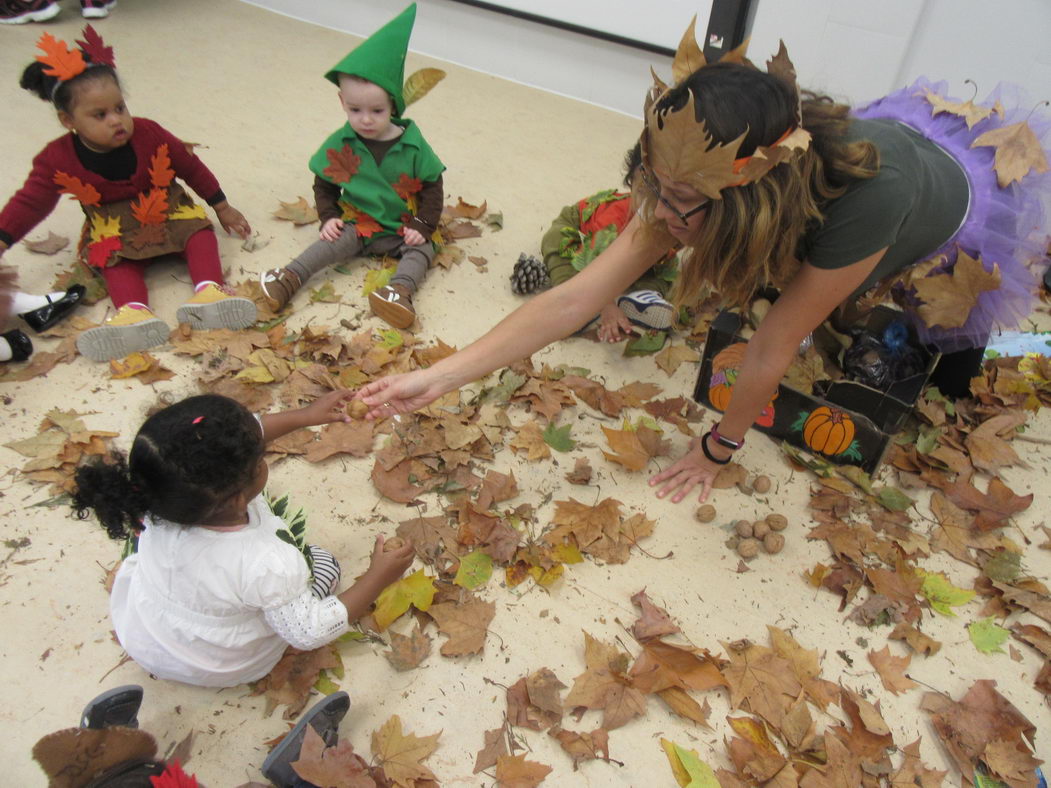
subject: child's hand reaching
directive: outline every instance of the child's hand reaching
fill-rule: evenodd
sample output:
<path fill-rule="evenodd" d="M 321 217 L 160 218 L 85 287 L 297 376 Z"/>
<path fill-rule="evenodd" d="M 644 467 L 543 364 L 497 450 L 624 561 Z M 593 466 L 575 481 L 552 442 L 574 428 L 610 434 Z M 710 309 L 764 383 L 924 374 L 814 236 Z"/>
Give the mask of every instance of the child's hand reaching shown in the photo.
<path fill-rule="evenodd" d="M 399 579 L 405 571 L 412 563 L 415 555 L 413 543 L 409 540 L 404 540 L 404 544 L 389 550 L 385 549 L 385 540 L 383 535 L 377 536 L 367 573 L 375 576 L 377 582 L 381 583 L 385 587 Z"/>
<path fill-rule="evenodd" d="M 348 422 L 352 419 L 346 411 L 346 404 L 354 398 L 354 392 L 346 389 L 337 389 L 319 397 L 309 405 L 302 409 L 303 418 L 309 426 L 317 426 L 339 421 Z"/>
<path fill-rule="evenodd" d="M 224 230 L 228 233 L 233 234 L 245 239 L 251 234 L 251 228 L 247 220 L 242 213 L 225 201 L 214 206 L 217 216 Z"/>
<path fill-rule="evenodd" d="M 319 233 L 321 239 L 326 241 L 333 242 L 337 241 L 341 236 L 343 230 L 344 224 L 343 220 L 339 218 L 333 218 L 324 222 Z"/>
<path fill-rule="evenodd" d="M 601 310 L 597 333 L 600 341 L 614 343 L 633 335 L 637 332 L 620 307 L 614 303 L 606 306 Z"/>
<path fill-rule="evenodd" d="M 420 232 L 405 225 L 402 229 L 402 235 L 406 244 L 413 246 L 423 245 L 427 240 Z"/>

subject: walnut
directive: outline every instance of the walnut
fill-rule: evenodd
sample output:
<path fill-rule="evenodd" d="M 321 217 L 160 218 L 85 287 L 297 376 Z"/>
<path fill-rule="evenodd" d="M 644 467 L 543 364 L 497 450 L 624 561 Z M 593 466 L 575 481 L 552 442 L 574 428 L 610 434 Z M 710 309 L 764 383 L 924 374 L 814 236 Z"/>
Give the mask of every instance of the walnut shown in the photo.
<path fill-rule="evenodd" d="M 758 556 L 760 549 L 760 545 L 759 541 L 753 538 L 741 539 L 737 547 L 737 552 L 740 557 L 746 559 L 751 559 Z"/>
<path fill-rule="evenodd" d="M 763 540 L 763 547 L 767 553 L 774 554 L 781 552 L 785 544 L 785 538 L 781 533 L 771 532 L 766 535 Z"/>
<path fill-rule="evenodd" d="M 765 520 L 755 521 L 752 526 L 753 536 L 757 539 L 763 539 L 771 530 L 769 525 Z"/>
<path fill-rule="evenodd" d="M 740 520 L 735 523 L 735 531 L 737 535 L 743 538 L 749 538 L 753 536 L 753 525 L 745 520 Z"/>
<path fill-rule="evenodd" d="M 397 536 L 384 540 L 383 552 L 391 552 L 402 548 L 405 544 L 405 540 Z"/>
<path fill-rule="evenodd" d="M 767 523 L 773 531 L 784 531 L 788 524 L 787 518 L 784 515 L 777 513 L 772 513 L 765 518 Z"/>
<path fill-rule="evenodd" d="M 717 515 L 715 507 L 710 504 L 704 504 L 696 509 L 695 514 L 695 518 L 702 523 L 707 523 L 713 521 Z"/>
<path fill-rule="evenodd" d="M 351 418 L 358 420 L 363 419 L 370 409 L 368 405 L 361 400 L 356 399 L 351 401 L 347 407 L 347 411 Z"/>
<path fill-rule="evenodd" d="M 753 488 L 756 493 L 765 494 L 769 492 L 772 486 L 771 480 L 766 475 L 760 475 L 755 480 L 753 484 Z"/>

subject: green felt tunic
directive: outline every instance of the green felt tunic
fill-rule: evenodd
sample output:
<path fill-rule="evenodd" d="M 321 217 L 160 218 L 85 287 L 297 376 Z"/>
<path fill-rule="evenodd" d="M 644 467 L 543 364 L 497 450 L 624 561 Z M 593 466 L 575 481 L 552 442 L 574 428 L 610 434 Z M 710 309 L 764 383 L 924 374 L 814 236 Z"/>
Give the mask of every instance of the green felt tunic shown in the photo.
<path fill-rule="evenodd" d="M 407 203 L 395 190 L 394 185 L 404 176 L 426 182 L 436 180 L 446 168 L 430 147 L 412 120 L 392 117 L 392 123 L 404 128 L 402 134 L 378 164 L 364 143 L 347 123 L 328 138 L 310 160 L 309 167 L 318 177 L 340 186 L 342 193 L 342 201 L 372 217 L 383 229 L 373 237 L 397 234 L 410 210 Z M 341 152 L 347 145 L 360 160 L 357 171 L 346 181 L 338 182 L 324 172 L 330 165 L 329 150 Z"/>
<path fill-rule="evenodd" d="M 880 281 L 929 256 L 952 237 L 964 220 L 969 203 L 969 189 L 966 175 L 955 159 L 935 144 L 901 123 L 889 119 L 854 120 L 851 124 L 848 139 L 872 141 L 880 152 L 880 170 L 873 179 L 854 181 L 842 196 L 823 206 L 826 221 L 807 232 L 801 243 L 799 257 L 816 267 L 826 269 L 842 268 L 859 261 L 887 246 L 887 251 L 865 282 L 856 290 L 857 295 Z"/>

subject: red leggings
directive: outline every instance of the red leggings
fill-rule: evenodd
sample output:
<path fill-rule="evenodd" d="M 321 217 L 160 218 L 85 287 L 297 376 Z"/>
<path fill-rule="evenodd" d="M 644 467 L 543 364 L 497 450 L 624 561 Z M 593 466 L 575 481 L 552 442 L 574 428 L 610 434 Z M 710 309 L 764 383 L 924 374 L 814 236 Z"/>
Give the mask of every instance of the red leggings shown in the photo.
<path fill-rule="evenodd" d="M 105 281 L 114 306 L 118 308 L 129 302 L 148 304 L 148 294 L 144 276 L 145 268 L 153 262 L 153 258 L 141 260 L 125 260 L 115 265 L 101 269 L 101 273 Z M 204 228 L 194 234 L 188 239 L 183 252 L 191 279 L 195 285 L 203 281 L 213 281 L 219 284 L 223 284 L 222 270 L 215 233 L 211 228 Z"/>

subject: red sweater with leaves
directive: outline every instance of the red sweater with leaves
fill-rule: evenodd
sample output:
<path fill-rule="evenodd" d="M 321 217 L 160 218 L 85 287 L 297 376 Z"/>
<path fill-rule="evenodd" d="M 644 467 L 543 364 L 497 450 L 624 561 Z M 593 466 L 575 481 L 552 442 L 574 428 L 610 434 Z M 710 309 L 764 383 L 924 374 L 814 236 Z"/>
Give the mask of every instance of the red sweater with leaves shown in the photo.
<path fill-rule="evenodd" d="M 0 239 L 9 245 L 16 243 L 51 213 L 64 190 L 54 179 L 56 173 L 63 172 L 95 188 L 101 197 L 101 204 L 135 199 L 152 188 L 149 170 L 151 157 L 161 145 L 167 144 L 172 168 L 178 177 L 184 181 L 209 205 L 221 191 L 216 177 L 197 156 L 189 152 L 183 142 L 152 120 L 136 117 L 130 142 L 137 160 L 135 172 L 129 180 L 111 181 L 88 169 L 82 164 L 75 152 L 73 134 L 69 133 L 51 142 L 34 158 L 32 169 L 23 186 L 8 202 L 0 214 Z"/>

